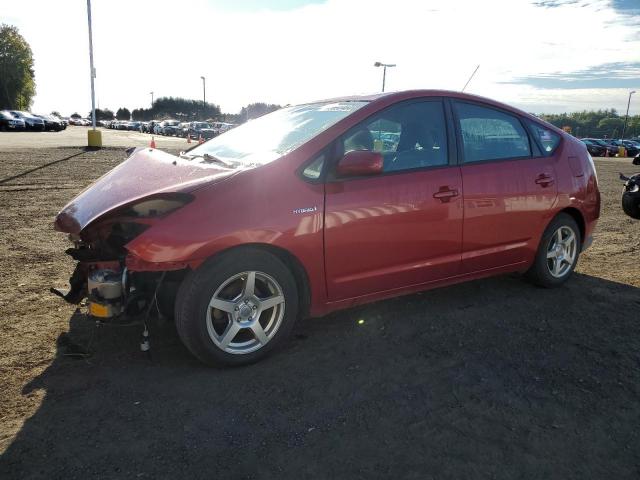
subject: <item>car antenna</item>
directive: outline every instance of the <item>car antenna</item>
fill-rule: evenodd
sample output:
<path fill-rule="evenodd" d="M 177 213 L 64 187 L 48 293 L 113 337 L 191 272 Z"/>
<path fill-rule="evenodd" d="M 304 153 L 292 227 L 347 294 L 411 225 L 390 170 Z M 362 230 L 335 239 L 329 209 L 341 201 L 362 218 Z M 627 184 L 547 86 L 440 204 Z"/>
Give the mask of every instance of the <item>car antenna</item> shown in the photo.
<path fill-rule="evenodd" d="M 461 91 L 461 92 L 465 92 L 464 91 L 468 85 L 471 80 L 472 79 L 479 68 L 480 66 L 480 64 L 479 63 L 465 84 Z"/>

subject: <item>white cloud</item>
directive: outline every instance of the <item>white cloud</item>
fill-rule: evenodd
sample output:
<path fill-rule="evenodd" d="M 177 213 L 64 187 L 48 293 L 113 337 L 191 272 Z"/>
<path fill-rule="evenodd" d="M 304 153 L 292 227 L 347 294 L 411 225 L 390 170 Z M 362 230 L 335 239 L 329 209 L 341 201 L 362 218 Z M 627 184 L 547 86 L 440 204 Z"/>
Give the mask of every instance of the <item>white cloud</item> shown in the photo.
<path fill-rule="evenodd" d="M 604 0 L 545 9 L 524 0 L 489 0 L 481 1 L 432 0 L 428 1 L 332 0 L 287 11 L 228 11 L 203 0 L 185 2 L 167 1 L 93 0 L 95 61 L 98 75 L 96 87 L 100 106 L 112 108 L 149 106 L 151 89 L 157 96 L 181 96 L 201 99 L 201 74 L 207 76 L 207 99 L 220 104 L 224 111 L 234 112 L 249 102 L 262 101 L 286 104 L 339 95 L 376 92 L 380 87 L 382 71 L 373 67 L 374 60 L 399 64 L 388 72 L 387 89 L 428 88 L 460 89 L 477 64 L 482 65 L 467 90 L 520 106 L 529 111 L 557 111 L 607 107 L 626 108 L 626 89 L 544 90 L 524 85 L 499 83 L 530 75 L 580 70 L 610 62 L 640 62 L 640 44 L 635 29 Z M 37 94 L 34 111 L 88 112 L 90 106 L 86 1 L 80 0 L 57 1 L 33 0 L 26 2 L 1 2 L 0 17 L 17 26 L 33 48 L 36 64 Z"/>

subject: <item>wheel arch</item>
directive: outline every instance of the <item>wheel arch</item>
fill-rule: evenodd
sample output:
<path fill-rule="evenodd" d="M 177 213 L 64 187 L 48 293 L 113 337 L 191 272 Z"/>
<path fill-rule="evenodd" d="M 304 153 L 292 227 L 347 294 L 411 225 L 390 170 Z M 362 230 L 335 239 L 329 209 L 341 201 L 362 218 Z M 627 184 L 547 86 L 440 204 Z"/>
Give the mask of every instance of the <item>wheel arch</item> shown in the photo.
<path fill-rule="evenodd" d="M 586 223 L 582 212 L 578 209 L 574 207 L 568 207 L 559 211 L 558 214 L 563 213 L 567 214 L 573 218 L 576 222 L 579 228 L 580 232 L 580 240 L 582 246 L 585 240 L 586 230 Z"/>

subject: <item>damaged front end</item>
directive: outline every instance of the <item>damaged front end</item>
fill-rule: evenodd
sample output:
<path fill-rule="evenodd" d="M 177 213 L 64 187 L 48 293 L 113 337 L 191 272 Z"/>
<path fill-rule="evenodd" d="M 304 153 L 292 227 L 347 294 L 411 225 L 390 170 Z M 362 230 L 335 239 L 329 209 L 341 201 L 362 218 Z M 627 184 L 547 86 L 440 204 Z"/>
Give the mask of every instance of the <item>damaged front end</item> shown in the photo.
<path fill-rule="evenodd" d="M 150 234 L 155 225 L 168 220 L 172 213 L 184 207 L 194 199 L 193 192 L 204 185 L 209 185 L 232 175 L 233 171 L 201 161 L 188 160 L 154 149 L 134 149 L 125 161 L 99 179 L 64 207 L 55 219 L 54 229 L 68 234 L 73 246 L 65 251 L 78 263 L 70 279 L 70 289 L 66 294 L 52 288 L 52 292 L 77 305 L 87 297 L 90 315 L 103 319 L 112 319 L 124 316 L 136 316 L 155 303 L 160 311 L 168 316 L 172 316 L 175 294 L 189 264 L 165 258 L 161 261 L 151 260 L 153 255 L 145 259 L 128 250 L 127 246 L 144 233 Z M 158 253 L 158 245 L 151 236 L 145 241 L 146 253 Z M 172 246 L 164 247 L 172 252 Z"/>
<path fill-rule="evenodd" d="M 73 304 L 78 304 L 87 298 L 89 315 L 101 319 L 114 319 L 118 317 L 133 318 L 141 314 L 155 301 L 160 312 L 167 317 L 172 316 L 173 301 L 186 267 L 185 263 L 163 264 L 161 268 L 145 262 L 130 254 L 126 247 L 128 243 L 172 212 L 188 203 L 193 198 L 187 194 L 172 193 L 154 196 L 120 209 L 91 224 L 78 234 L 68 234 L 73 246 L 64 252 L 78 262 L 69 282 L 71 288 L 66 294 L 52 288 L 52 292 Z"/>

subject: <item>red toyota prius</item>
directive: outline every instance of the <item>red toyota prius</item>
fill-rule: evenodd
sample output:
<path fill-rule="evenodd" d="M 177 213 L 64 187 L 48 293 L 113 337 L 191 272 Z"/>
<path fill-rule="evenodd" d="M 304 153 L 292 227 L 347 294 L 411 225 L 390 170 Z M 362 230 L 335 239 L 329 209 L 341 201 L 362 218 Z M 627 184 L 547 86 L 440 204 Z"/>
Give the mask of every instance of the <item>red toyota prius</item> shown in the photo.
<path fill-rule="evenodd" d="M 206 364 L 245 364 L 263 357 L 284 341 L 298 317 L 323 315 L 331 311 L 399 295 L 508 272 L 524 272 L 533 282 L 546 287 L 560 286 L 571 276 L 581 252 L 589 246 L 601 207 L 595 167 L 585 145 L 560 130 L 524 112 L 485 98 L 448 91 L 416 90 L 368 96 L 340 98 L 288 107 L 246 123 L 176 157 L 155 149 L 135 149 L 127 159 L 72 200 L 56 217 L 55 229 L 67 233 L 75 245 L 66 252 L 78 262 L 65 298 L 75 304 L 88 297 L 89 314 L 107 321 L 145 317 L 153 308 L 175 317 L 178 333 L 188 349 Z"/>

